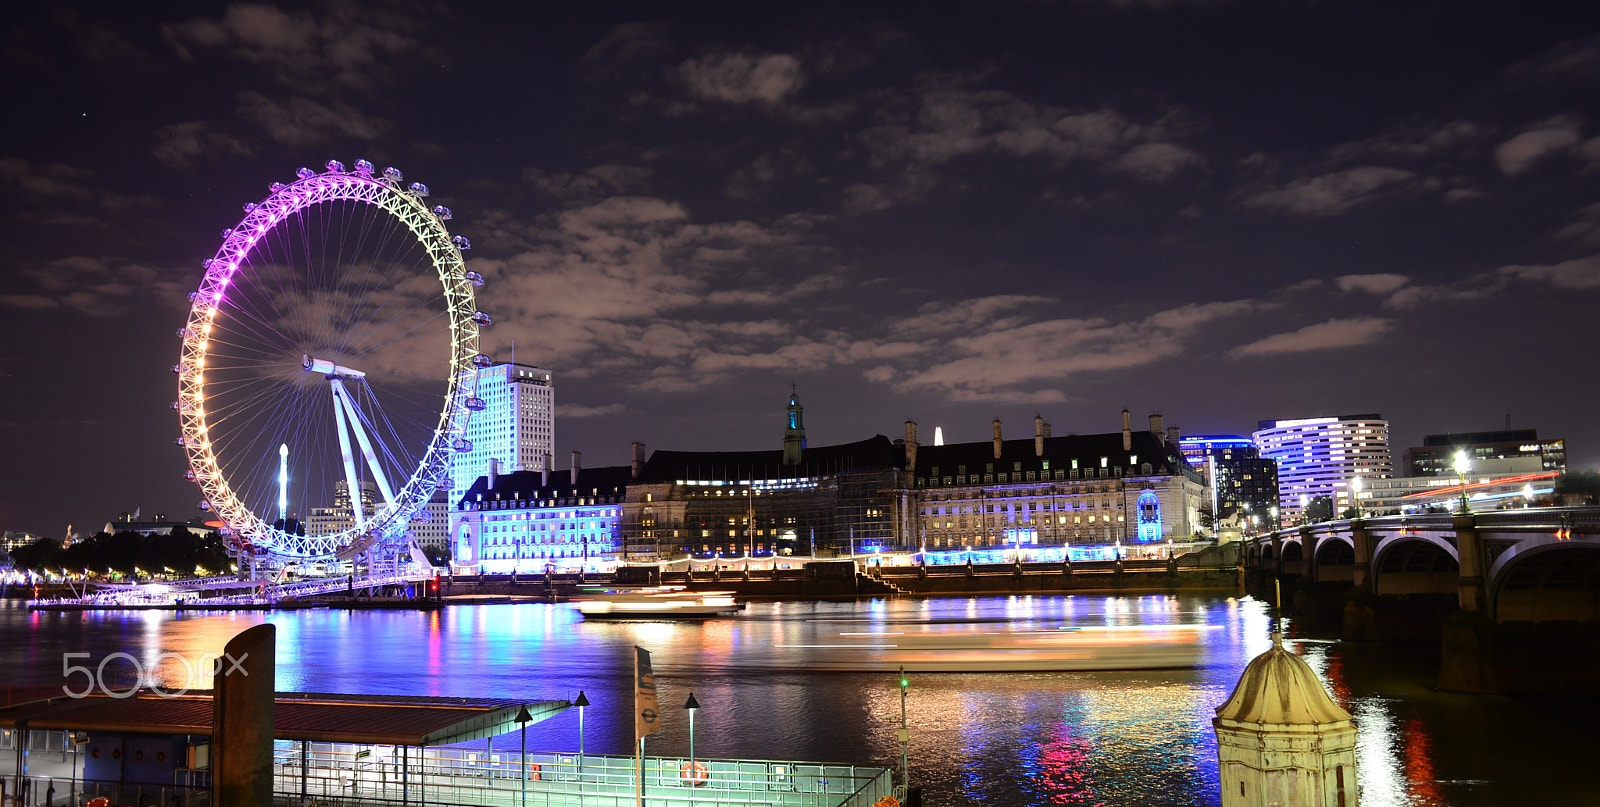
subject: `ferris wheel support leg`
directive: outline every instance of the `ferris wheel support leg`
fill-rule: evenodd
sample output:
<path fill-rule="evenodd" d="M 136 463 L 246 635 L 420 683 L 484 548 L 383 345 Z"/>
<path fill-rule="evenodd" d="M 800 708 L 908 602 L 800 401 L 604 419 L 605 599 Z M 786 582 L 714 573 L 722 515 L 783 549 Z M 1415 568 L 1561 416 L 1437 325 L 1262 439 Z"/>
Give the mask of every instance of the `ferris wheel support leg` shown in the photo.
<path fill-rule="evenodd" d="M 365 520 L 359 484 L 348 434 L 344 399 L 347 393 L 342 382 L 337 377 L 330 377 L 330 383 L 333 399 L 336 425 L 349 496 L 355 524 L 362 524 Z"/>
<path fill-rule="evenodd" d="M 385 507 L 392 506 L 395 500 L 394 493 L 387 476 L 378 462 L 369 437 L 362 425 L 358 414 L 347 394 L 339 396 L 339 400 L 345 407 L 350 429 L 355 435 L 363 456 L 384 499 Z M 341 384 L 341 391 L 345 391 L 341 381 L 334 379 L 334 383 Z"/>

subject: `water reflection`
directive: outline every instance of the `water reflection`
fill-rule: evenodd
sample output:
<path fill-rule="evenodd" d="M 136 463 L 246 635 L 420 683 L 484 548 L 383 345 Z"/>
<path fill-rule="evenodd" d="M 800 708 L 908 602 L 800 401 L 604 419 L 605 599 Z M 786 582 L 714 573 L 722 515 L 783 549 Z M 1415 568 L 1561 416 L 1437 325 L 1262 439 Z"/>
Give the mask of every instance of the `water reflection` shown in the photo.
<path fill-rule="evenodd" d="M 265 619 L 278 627 L 277 684 L 284 690 L 572 699 L 582 689 L 594 705 L 587 711 L 586 744 L 590 753 L 631 753 L 631 646 L 652 650 L 667 726 L 648 740 L 650 753 L 687 754 L 687 721 L 678 707 L 692 690 L 700 704 L 695 747 L 700 756 L 858 762 L 899 766 L 900 695 L 896 675 L 808 672 L 808 646 L 838 641 L 840 634 L 881 634 L 908 630 L 1027 629 L 1205 624 L 1202 667 L 1131 672 L 912 673 L 908 700 L 912 783 L 924 787 L 928 803 L 1213 805 L 1219 801 L 1216 751 L 1210 721 L 1250 659 L 1269 648 L 1269 618 L 1263 604 L 1249 599 L 1189 596 L 1016 596 L 830 603 L 754 603 L 743 618 L 705 622 L 586 623 L 567 605 L 458 606 L 436 612 L 311 610 L 275 613 L 174 614 L 169 612 L 29 613 L 13 605 L 0 606 L 1 673 L 17 683 L 60 683 L 61 652 L 88 652 L 91 665 L 115 651 L 133 654 L 166 687 L 209 686 L 210 669 L 188 669 L 184 662 L 217 653 L 238 632 Z M 1460 704 L 1487 702 L 1429 692 L 1416 675 L 1395 692 L 1391 659 L 1365 656 L 1359 646 L 1303 638 L 1292 643 L 1358 721 L 1361 802 L 1369 807 L 1491 804 L 1497 787 L 1579 789 L 1578 774 L 1541 778 L 1496 761 L 1530 716 L 1498 701 L 1466 718 Z M 577 748 L 575 712 L 529 727 L 529 746 L 553 750 Z M 1595 739 L 1573 731 L 1569 754 L 1595 753 Z M 1447 756 L 1439 745 L 1444 735 L 1470 750 Z"/>

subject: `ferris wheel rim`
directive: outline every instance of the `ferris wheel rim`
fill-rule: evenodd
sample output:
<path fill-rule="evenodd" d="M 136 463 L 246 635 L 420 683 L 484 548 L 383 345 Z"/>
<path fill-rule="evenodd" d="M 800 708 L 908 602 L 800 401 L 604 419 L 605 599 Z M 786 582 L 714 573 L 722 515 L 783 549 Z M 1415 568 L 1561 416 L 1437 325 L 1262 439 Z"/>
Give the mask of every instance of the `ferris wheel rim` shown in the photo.
<path fill-rule="evenodd" d="M 192 477 L 201 490 L 204 502 L 231 532 L 230 541 L 238 548 L 299 560 L 331 557 L 369 536 L 386 536 L 405 526 L 448 478 L 454 439 L 464 432 L 469 412 L 462 382 L 478 352 L 479 336 L 473 277 L 466 271 L 461 249 L 468 248 L 464 238 L 452 235 L 444 223 L 450 214 L 446 208 L 430 208 L 423 201 L 428 189 L 417 183 L 405 188 L 399 172 L 391 168 L 377 176 L 369 163 L 360 160 L 350 172 L 332 160 L 322 174 L 301 168 L 297 182 L 276 184 L 261 202 L 247 205 L 244 219 L 224 233 L 223 242 L 213 257 L 205 261 L 205 274 L 193 299 L 182 336 L 180 362 L 172 368 L 179 378 L 178 410 L 182 443 Z M 339 201 L 368 203 L 396 217 L 424 249 L 443 289 L 451 354 L 439 417 L 419 463 L 393 498 L 352 527 L 327 536 L 296 535 L 263 520 L 235 493 L 213 451 L 206 414 L 205 366 L 210 333 L 226 298 L 227 288 L 258 243 L 289 217 L 314 206 Z"/>

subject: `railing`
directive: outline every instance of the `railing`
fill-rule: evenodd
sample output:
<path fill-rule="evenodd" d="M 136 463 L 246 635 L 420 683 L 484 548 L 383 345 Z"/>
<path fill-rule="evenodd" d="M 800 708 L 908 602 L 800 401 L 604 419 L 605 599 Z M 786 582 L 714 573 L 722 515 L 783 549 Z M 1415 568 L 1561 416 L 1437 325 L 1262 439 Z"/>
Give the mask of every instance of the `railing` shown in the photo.
<path fill-rule="evenodd" d="M 303 752 L 298 743 L 279 743 L 274 758 L 274 789 L 280 802 L 291 805 L 370 804 L 425 804 L 453 807 L 488 805 L 522 806 L 624 807 L 635 803 L 638 774 L 633 757 L 527 754 L 526 782 L 521 754 L 496 750 L 365 748 L 312 743 Z M 644 763 L 645 798 L 653 805 L 782 805 L 786 807 L 867 807 L 892 791 L 889 770 L 881 768 L 772 761 L 698 760 L 708 775 L 697 787 L 684 776 L 689 760 L 679 757 L 646 757 Z"/>

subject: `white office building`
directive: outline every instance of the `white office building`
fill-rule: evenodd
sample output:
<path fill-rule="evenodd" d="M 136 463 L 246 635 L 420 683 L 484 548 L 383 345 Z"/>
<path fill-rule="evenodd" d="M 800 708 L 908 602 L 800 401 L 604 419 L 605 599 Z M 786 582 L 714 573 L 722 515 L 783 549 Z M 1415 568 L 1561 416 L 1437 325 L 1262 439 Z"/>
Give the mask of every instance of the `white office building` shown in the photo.
<path fill-rule="evenodd" d="M 496 473 L 548 470 L 545 464 L 554 453 L 553 383 L 550 372 L 531 366 L 512 363 L 503 363 L 473 371 L 463 379 L 466 392 L 481 403 L 482 408 L 471 411 L 464 436 L 471 445 L 470 450 L 457 453 L 453 459 L 451 503 L 458 501 L 478 478 L 489 475 L 491 462 L 496 463 Z"/>
<path fill-rule="evenodd" d="M 1303 503 L 1321 496 L 1330 497 L 1337 515 L 1353 505 L 1352 484 L 1358 477 L 1364 485 L 1375 479 L 1386 479 L 1393 476 L 1388 423 L 1377 413 L 1261 422 L 1252 437 L 1262 457 L 1276 460 L 1278 468 L 1279 504 L 1283 524 L 1303 523 Z"/>

